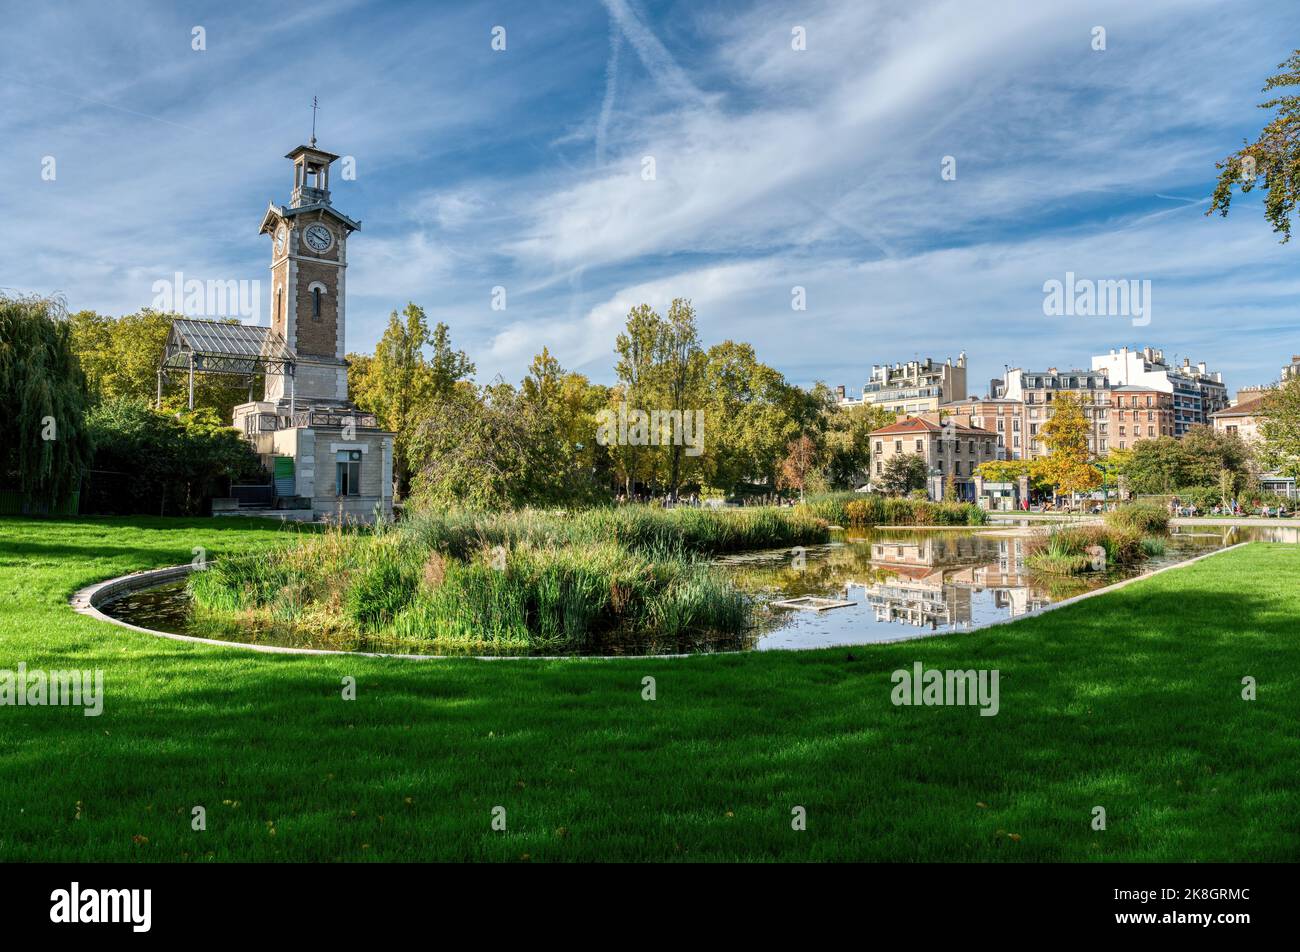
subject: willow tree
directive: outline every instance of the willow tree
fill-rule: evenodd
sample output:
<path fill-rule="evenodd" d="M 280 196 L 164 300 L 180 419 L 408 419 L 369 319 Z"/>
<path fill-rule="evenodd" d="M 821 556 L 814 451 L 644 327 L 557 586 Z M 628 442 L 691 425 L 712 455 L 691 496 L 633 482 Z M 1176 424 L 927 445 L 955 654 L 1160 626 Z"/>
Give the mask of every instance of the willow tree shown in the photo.
<path fill-rule="evenodd" d="M 70 329 L 60 302 L 43 299 L 0 297 L 0 469 L 31 501 L 53 506 L 64 502 L 77 489 L 83 469 L 88 465 L 91 449 L 84 422 L 87 399 L 86 381 L 72 346 Z"/>
<path fill-rule="evenodd" d="M 1291 236 L 1291 221 L 1300 193 L 1300 94 L 1282 92 L 1259 105 L 1261 109 L 1276 110 L 1276 115 L 1265 126 L 1254 142 L 1245 142 L 1242 148 L 1215 165 L 1221 171 L 1207 215 L 1217 211 L 1224 217 L 1228 214 L 1235 185 L 1244 193 L 1249 193 L 1262 183 L 1265 189 L 1264 212 L 1274 231 L 1282 236 L 1280 241 L 1285 244 Z M 1300 87 L 1300 49 L 1277 67 L 1282 71 L 1267 80 L 1262 92 Z"/>

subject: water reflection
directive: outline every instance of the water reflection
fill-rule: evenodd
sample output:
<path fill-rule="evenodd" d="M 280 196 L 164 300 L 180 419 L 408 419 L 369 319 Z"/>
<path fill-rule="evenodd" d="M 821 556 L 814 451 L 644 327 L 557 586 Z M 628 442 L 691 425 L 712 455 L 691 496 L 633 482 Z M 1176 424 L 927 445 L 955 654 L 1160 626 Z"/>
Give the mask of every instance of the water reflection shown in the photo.
<path fill-rule="evenodd" d="M 841 598 L 856 603 L 850 607 L 818 613 L 767 609 L 756 647 L 763 649 L 849 645 L 893 640 L 943 631 L 965 630 L 1032 613 L 1048 605 L 1136 574 L 1257 536 L 1272 541 L 1282 541 L 1296 529 L 1223 529 L 1200 527 L 1170 533 L 1165 552 L 1135 569 L 1068 577 L 1033 572 L 1024 564 L 1030 532 L 1010 527 L 987 531 L 914 532 L 889 529 L 847 537 L 835 544 L 806 551 L 802 569 L 795 552 L 771 552 L 721 560 L 738 582 L 765 603 L 775 598 L 813 595 Z"/>

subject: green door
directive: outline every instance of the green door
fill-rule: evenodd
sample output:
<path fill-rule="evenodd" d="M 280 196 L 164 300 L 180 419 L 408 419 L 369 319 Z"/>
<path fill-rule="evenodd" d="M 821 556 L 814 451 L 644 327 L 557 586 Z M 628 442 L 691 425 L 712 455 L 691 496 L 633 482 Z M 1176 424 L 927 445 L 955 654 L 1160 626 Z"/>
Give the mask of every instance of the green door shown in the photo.
<path fill-rule="evenodd" d="M 286 456 L 275 456 L 274 461 L 274 474 L 275 492 L 277 496 L 287 497 L 296 495 L 294 458 Z"/>

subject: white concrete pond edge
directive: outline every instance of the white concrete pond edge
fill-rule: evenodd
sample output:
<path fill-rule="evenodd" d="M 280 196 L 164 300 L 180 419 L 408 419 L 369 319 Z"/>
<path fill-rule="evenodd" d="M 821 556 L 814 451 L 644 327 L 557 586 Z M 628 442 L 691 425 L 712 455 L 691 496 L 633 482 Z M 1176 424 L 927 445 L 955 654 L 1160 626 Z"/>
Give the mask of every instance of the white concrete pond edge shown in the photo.
<path fill-rule="evenodd" d="M 127 592 L 159 586 L 188 576 L 195 568 L 191 563 L 133 573 L 90 585 L 74 593 L 70 600 L 71 607 L 80 614 L 139 633 L 182 642 L 284 655 L 349 656 L 406 660 L 561 661 L 607 661 L 697 657 L 712 654 L 738 654 L 744 652 L 685 653 L 650 655 L 571 655 L 549 656 L 515 655 L 484 656 L 401 654 L 318 649 L 244 643 L 164 632 L 137 626 L 113 617 L 100 610 L 99 605 Z M 1115 591 L 1144 580 L 1252 544 L 1245 541 L 1135 576 L 1046 606 L 1028 615 L 989 622 L 973 628 L 900 638 L 862 644 L 825 645 L 818 648 L 865 648 L 875 644 L 887 644 L 975 632 L 1037 616 Z"/>

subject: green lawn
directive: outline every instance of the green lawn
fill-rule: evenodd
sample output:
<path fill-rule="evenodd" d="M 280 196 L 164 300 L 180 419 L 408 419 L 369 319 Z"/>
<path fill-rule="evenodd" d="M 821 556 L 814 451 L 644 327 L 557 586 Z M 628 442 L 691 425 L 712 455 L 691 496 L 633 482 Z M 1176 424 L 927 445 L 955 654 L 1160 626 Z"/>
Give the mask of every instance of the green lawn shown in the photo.
<path fill-rule="evenodd" d="M 155 639 L 75 615 L 66 598 L 84 584 L 137 569 L 189 561 L 194 545 L 214 556 L 269 543 L 278 528 L 235 520 L 34 520 L 0 519 L 0 668 L 103 668 L 106 695 L 104 715 L 91 719 L 74 708 L 0 707 L 0 860 L 733 860 L 1297 860 L 1300 841 L 1300 547 L 1255 544 L 1041 617 L 980 632 L 879 647 L 671 659 L 432 661 L 276 656 Z M 889 674 L 916 661 L 938 668 L 997 668 L 1001 673 L 1001 712 L 982 718 L 975 707 L 894 707 Z M 191 831 L 192 806 L 207 807 L 208 830 Z M 1258 679 L 1258 701 L 1239 698 L 1245 675 Z M 807 831 L 791 830 L 791 807 L 807 808 Z M 340 699 L 342 677 L 357 678 L 357 701 Z M 506 807 L 507 832 L 491 830 L 492 808 Z M 641 700 L 644 676 L 657 678 L 657 701 Z M 1089 828 L 1097 804 L 1109 814 L 1104 833 Z"/>

